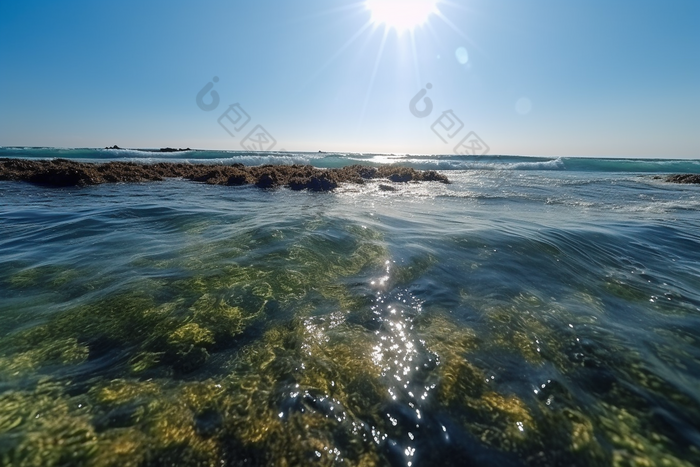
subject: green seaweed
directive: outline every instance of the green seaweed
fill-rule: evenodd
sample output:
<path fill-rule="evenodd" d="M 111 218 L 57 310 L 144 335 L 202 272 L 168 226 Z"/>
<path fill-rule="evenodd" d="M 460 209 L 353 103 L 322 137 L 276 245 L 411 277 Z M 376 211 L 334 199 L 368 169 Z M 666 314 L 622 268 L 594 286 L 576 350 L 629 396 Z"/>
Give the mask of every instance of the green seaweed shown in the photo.
<path fill-rule="evenodd" d="M 671 440 L 651 427 L 646 417 L 635 414 L 630 410 L 610 404 L 603 403 L 597 420 L 608 439 L 614 447 L 612 455 L 612 465 L 619 467 L 638 467 L 669 466 L 690 467 L 697 464 L 700 459 L 700 453 L 696 450 L 690 450 L 686 454 L 686 460 L 674 455 Z"/>
<path fill-rule="evenodd" d="M 609 278 L 604 285 L 605 288 L 611 295 L 629 302 L 648 302 L 651 294 L 644 290 L 643 290 L 638 286 L 617 278 Z"/>
<path fill-rule="evenodd" d="M 379 231 L 342 223 L 342 229 L 315 215 L 298 232 L 246 232 L 225 239 L 193 241 L 171 255 L 142 256 L 132 262 L 136 276 L 146 269 L 157 278 L 107 286 L 104 277 L 86 297 L 50 307 L 26 327 L 10 332 L 0 340 L 0 381 L 9 381 L 12 388 L 0 394 L 0 462 L 4 465 L 54 465 L 137 466 L 161 464 L 204 465 L 385 465 L 389 463 L 382 439 L 404 435 L 381 410 L 391 404 L 392 374 L 400 349 L 387 348 L 380 359 L 375 349 L 400 326 L 422 366 L 418 374 L 429 393 L 426 405 L 493 450 L 514 454 L 528 465 L 693 465 L 700 457 L 695 448 L 682 449 L 669 432 L 655 425 L 647 398 L 655 397 L 686 408 L 690 417 L 700 416 L 694 399 L 676 389 L 654 368 L 643 365 L 641 356 L 611 331 L 596 326 L 596 318 L 606 314 L 605 302 L 584 291 L 559 302 L 524 290 L 509 296 L 475 296 L 460 290 L 460 305 L 474 314 L 468 325 L 434 304 L 409 310 L 394 322 L 376 310 L 366 278 L 388 276 L 380 290 L 411 285 L 439 261 L 428 253 L 395 265 Z M 88 286 L 68 270 L 41 268 L 16 272 L 7 283 L 18 289 Z M 553 377 L 531 386 L 529 381 L 500 382 L 500 357 Z M 591 402 L 570 388 L 580 382 L 612 374 L 617 383 L 593 388 Z M 89 369 L 93 359 L 104 359 L 115 364 L 94 373 Z M 195 222 L 182 228 L 194 237 L 209 227 Z M 609 294 L 635 302 L 639 296 L 616 289 Z M 574 313 L 566 307 L 574 303 L 591 313 Z M 697 344 L 692 336 L 675 331 L 690 346 Z M 671 358 L 690 355 L 659 348 Z"/>
<path fill-rule="evenodd" d="M 35 390 L 11 391 L 0 395 L 0 460 L 3 465 L 23 466 L 45 466 L 78 465 L 86 464 L 98 450 L 97 435 L 91 422 L 88 409 L 84 402 L 69 399 L 64 394 L 64 388 L 54 383 L 45 382 L 39 384 Z"/>
<path fill-rule="evenodd" d="M 47 365 L 75 365 L 83 362 L 88 358 L 89 350 L 85 345 L 79 343 L 76 338 L 69 337 L 67 338 L 43 341 L 40 345 L 25 351 L 0 357 L 0 381 L 5 377 L 18 377 L 31 371 L 37 370 L 40 366 Z"/>

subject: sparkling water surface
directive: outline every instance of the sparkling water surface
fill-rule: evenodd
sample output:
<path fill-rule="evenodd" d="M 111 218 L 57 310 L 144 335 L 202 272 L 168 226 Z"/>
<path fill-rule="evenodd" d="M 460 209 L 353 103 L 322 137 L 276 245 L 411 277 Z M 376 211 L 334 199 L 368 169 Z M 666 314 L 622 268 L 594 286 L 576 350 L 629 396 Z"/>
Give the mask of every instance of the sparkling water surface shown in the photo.
<path fill-rule="evenodd" d="M 700 455 L 700 188 L 667 184 L 647 174 L 582 171 L 452 170 L 445 173 L 454 183 L 393 184 L 379 181 L 322 194 L 206 185 L 177 180 L 153 183 L 54 189 L 0 181 L 0 465 L 536 465 L 699 465 Z"/>

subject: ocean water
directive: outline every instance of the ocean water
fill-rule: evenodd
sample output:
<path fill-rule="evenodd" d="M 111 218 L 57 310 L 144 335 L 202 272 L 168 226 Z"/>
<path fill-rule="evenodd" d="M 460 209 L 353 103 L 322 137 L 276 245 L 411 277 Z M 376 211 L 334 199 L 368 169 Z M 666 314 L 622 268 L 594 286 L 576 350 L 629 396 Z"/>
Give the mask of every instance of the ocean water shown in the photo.
<path fill-rule="evenodd" d="M 167 154 L 146 151 L 33 148 L 0 148 L 0 157 L 234 163 L 309 163 L 319 167 L 388 163 L 444 171 L 452 184 L 370 182 L 362 186 L 346 185 L 329 194 L 216 186 L 180 181 L 54 189 L 16 182 L 0 182 L 0 465 L 90 465 L 259 465 L 700 466 L 700 186 L 667 184 L 655 175 L 700 172 L 700 161 L 558 158 L 359 155 L 332 153 L 252 153 L 201 151 Z"/>

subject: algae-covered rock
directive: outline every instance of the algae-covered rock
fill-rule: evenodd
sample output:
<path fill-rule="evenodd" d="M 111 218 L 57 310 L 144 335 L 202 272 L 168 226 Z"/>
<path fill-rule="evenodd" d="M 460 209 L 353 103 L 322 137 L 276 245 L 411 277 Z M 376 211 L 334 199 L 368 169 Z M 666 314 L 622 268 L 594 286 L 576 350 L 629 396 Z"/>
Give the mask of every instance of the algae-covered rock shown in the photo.
<path fill-rule="evenodd" d="M 46 365 L 74 365 L 84 362 L 89 357 L 89 350 L 87 346 L 78 342 L 76 338 L 70 337 L 59 339 L 42 341 L 36 347 L 17 353 L 11 353 L 7 356 L 0 357 L 0 381 L 5 378 L 12 377 L 18 377 Z"/>
<path fill-rule="evenodd" d="M 394 182 L 421 181 L 438 181 L 448 184 L 448 178 L 434 171 L 421 171 L 405 167 L 385 166 L 377 168 L 355 165 L 332 169 L 321 169 L 306 165 L 264 165 L 260 166 L 193 164 L 171 163 L 142 164 L 115 161 L 102 164 L 84 163 L 62 159 L 32 161 L 19 159 L 0 159 L 0 180 L 26 181 L 37 184 L 57 187 L 98 185 L 102 183 L 160 181 L 168 177 L 177 177 L 217 185 L 239 185 L 252 183 L 261 188 L 271 188 L 284 185 L 296 190 L 307 188 L 316 191 L 328 191 L 334 189 L 340 183 L 362 183 L 364 178 L 388 178 Z M 162 152 L 182 151 L 181 149 L 163 148 Z"/>
<path fill-rule="evenodd" d="M 166 355 L 176 369 L 183 372 L 190 372 L 204 365 L 210 354 L 208 350 L 215 342 L 213 333 L 207 329 L 202 327 L 195 323 L 191 323 L 181 326 L 168 335 Z"/>
<path fill-rule="evenodd" d="M 689 450 L 682 454 L 673 450 L 671 440 L 650 427 L 647 420 L 628 411 L 610 404 L 602 404 L 604 411 L 598 420 L 606 436 L 614 447 L 612 454 L 612 465 L 617 467 L 638 466 L 669 466 L 690 467 L 697 464 L 700 459 L 698 451 Z"/>
<path fill-rule="evenodd" d="M 160 385 L 154 381 L 145 381 L 143 382 L 135 380 L 118 379 L 107 382 L 104 386 L 91 388 L 91 393 L 97 402 L 104 404 L 121 404 L 133 401 L 135 399 L 145 397 L 151 398 L 157 396 L 162 389 Z"/>
<path fill-rule="evenodd" d="M 194 383 L 169 384 L 165 381 L 143 381 L 122 379 L 113 381 L 102 387 L 91 390 L 90 395 L 95 406 L 93 423 L 100 428 L 98 441 L 100 449 L 95 456 L 93 465 L 139 465 L 165 462 L 188 465 L 216 465 L 221 456 L 218 439 L 199 434 L 196 423 L 197 411 L 191 404 L 196 396 L 202 399 L 199 404 L 212 404 L 212 399 L 218 395 L 201 391 L 200 387 L 214 384 Z"/>
<path fill-rule="evenodd" d="M 643 290 L 640 285 L 631 282 L 620 278 L 616 278 L 612 277 L 607 280 L 604 285 L 606 290 L 612 295 L 630 302 L 648 302 L 650 295 L 649 291 Z"/>
<path fill-rule="evenodd" d="M 143 352 L 137 353 L 129 359 L 129 365 L 131 372 L 138 374 L 157 367 L 161 362 L 166 352 L 153 352 L 145 351 Z"/>
<path fill-rule="evenodd" d="M 213 333 L 207 329 L 195 323 L 189 323 L 177 328 L 168 338 L 168 344 L 180 351 L 187 351 L 193 347 L 198 346 L 207 346 L 214 343 Z"/>
<path fill-rule="evenodd" d="M 485 389 L 485 374 L 468 360 L 468 355 L 477 349 L 481 341 L 473 330 L 448 319 L 443 313 L 432 313 L 420 317 L 415 321 L 417 328 L 417 335 L 425 343 L 426 349 L 434 355 L 437 381 L 437 394 L 441 401 L 448 404 L 456 398 L 467 396 L 472 397 L 478 397 Z"/>
<path fill-rule="evenodd" d="M 363 328 L 346 324 L 342 312 L 330 316 L 297 320 L 273 328 L 266 332 L 262 340 L 245 347 L 225 383 L 230 397 L 225 404 L 224 420 L 225 430 L 233 435 L 244 448 L 244 452 L 264 453 L 265 465 L 305 464 L 313 461 L 325 465 L 331 465 L 342 460 L 345 465 L 359 465 L 378 458 L 377 452 L 363 440 L 366 435 L 365 420 L 373 420 L 378 404 L 385 398 L 379 378 L 379 369 L 371 360 L 371 335 Z M 354 392 L 363 387 L 363 393 Z M 364 340 L 365 344 L 356 345 Z"/>
<path fill-rule="evenodd" d="M 224 300 L 218 299 L 205 293 L 192 307 L 193 314 L 192 318 L 194 322 L 211 332 L 213 341 L 220 344 L 222 340 L 233 338 L 241 333 L 244 328 L 244 314 L 240 308 L 228 305 Z"/>
<path fill-rule="evenodd" d="M 421 317 L 417 320 L 418 334 L 425 342 L 426 348 L 435 354 L 438 364 L 435 369 L 436 383 L 435 395 L 439 404 L 446 408 L 464 429 L 485 444 L 501 451 L 517 453 L 521 459 L 530 459 L 534 465 L 549 465 L 556 459 L 569 459 L 574 463 L 576 457 L 596 462 L 602 458 L 600 447 L 596 443 L 591 421 L 583 416 L 578 417 L 569 408 L 570 396 L 552 390 L 557 384 L 551 384 L 536 392 L 542 401 L 525 399 L 509 391 L 500 391 L 497 379 L 480 367 L 479 352 L 486 346 L 494 345 L 512 350 L 513 342 L 504 338 L 490 341 L 491 336 L 479 337 L 475 331 L 450 319 L 447 315 L 439 313 Z M 521 319 L 501 310 L 490 316 L 508 325 Z M 557 401 L 562 397 L 562 407 L 551 405 L 556 393 Z"/>
<path fill-rule="evenodd" d="M 54 265 L 42 265 L 44 266 L 29 267 L 21 270 L 10 276 L 7 282 L 11 287 L 21 289 L 31 287 L 37 287 L 50 285 L 52 288 L 59 287 L 69 281 L 76 277 L 75 271 L 71 271 Z"/>
<path fill-rule="evenodd" d="M 97 438 L 85 400 L 77 399 L 73 400 L 65 396 L 63 387 L 57 384 L 40 383 L 36 389 L 30 390 L 6 392 L 0 395 L 0 464 L 11 466 L 43 466 L 86 465 L 94 455 L 98 448 Z"/>
<path fill-rule="evenodd" d="M 529 363 L 535 365 L 541 365 L 547 361 L 551 361 L 562 367 L 568 365 L 569 361 L 562 361 L 562 331 L 551 325 L 549 316 L 555 312 L 558 318 L 557 323 L 566 318 L 566 311 L 558 308 L 556 304 L 546 303 L 536 297 L 521 294 L 513 299 L 511 305 L 499 306 L 489 306 L 485 308 L 485 316 L 491 322 L 489 338 L 486 340 L 490 346 L 513 352 Z"/>

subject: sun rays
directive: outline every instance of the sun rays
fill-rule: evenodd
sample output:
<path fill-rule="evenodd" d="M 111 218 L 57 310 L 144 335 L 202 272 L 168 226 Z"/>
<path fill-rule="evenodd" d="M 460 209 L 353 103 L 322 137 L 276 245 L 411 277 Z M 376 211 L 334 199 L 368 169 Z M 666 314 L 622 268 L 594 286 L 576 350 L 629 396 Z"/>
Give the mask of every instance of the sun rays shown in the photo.
<path fill-rule="evenodd" d="M 381 34 L 380 41 L 372 41 L 375 45 L 373 57 L 366 58 L 371 65 L 367 67 L 370 71 L 365 95 L 362 104 L 358 125 L 362 126 L 372 97 L 379 69 L 386 55 L 393 50 L 392 44 L 397 44 L 409 53 L 413 60 L 407 61 L 407 75 L 412 75 L 411 82 L 417 87 L 424 85 L 421 74 L 419 46 L 427 34 L 436 39 L 437 29 L 433 23 L 442 23 L 463 38 L 467 38 L 466 34 L 448 18 L 448 12 L 443 11 L 445 6 L 464 10 L 464 5 L 454 3 L 449 0 L 362 0 L 351 4 L 326 10 L 322 15 L 342 13 L 346 17 L 364 16 L 366 19 L 355 33 L 317 69 L 310 74 L 307 86 L 317 79 L 335 62 L 345 55 L 350 48 L 364 37 L 366 46 L 375 34 Z M 469 40 L 469 46 L 474 46 Z"/>
<path fill-rule="evenodd" d="M 366 0 L 365 7 L 371 12 L 371 22 L 377 25 L 383 25 L 390 29 L 394 29 L 397 33 L 402 34 L 406 32 L 411 32 L 416 28 L 421 26 L 427 22 L 431 15 L 437 13 L 437 6 L 438 0 Z"/>

